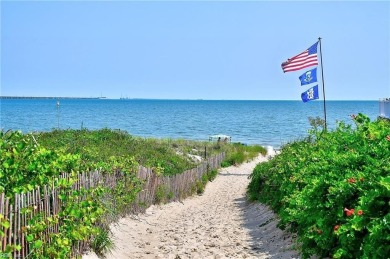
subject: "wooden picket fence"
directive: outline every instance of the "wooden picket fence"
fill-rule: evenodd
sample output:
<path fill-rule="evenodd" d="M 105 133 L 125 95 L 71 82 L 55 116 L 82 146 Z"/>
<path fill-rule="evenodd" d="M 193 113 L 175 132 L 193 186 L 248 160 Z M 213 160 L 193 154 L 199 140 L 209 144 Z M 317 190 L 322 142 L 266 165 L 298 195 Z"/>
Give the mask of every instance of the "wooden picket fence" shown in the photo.
<path fill-rule="evenodd" d="M 20 245 L 21 249 L 13 252 L 13 258 L 28 258 L 31 254 L 32 249 L 26 239 L 25 234 L 28 223 L 34 216 L 39 214 L 45 218 L 51 217 L 59 214 L 61 209 L 61 201 L 58 196 L 60 191 L 52 186 L 42 186 L 30 192 L 21 194 L 15 194 L 13 203 L 6 197 L 4 193 L 0 194 L 0 213 L 10 223 L 9 227 L 5 227 L 0 224 L 0 230 L 5 234 L 0 239 L 0 259 L 7 245 Z M 129 204 L 127 213 L 143 213 L 148 207 L 156 202 L 156 192 L 160 186 L 163 186 L 165 191 L 170 194 L 170 201 L 175 201 L 180 200 L 192 194 L 194 184 L 203 177 L 201 176 L 211 170 L 219 168 L 225 156 L 225 152 L 209 158 L 195 168 L 173 176 L 157 176 L 151 169 L 140 166 L 137 173 L 137 177 L 143 180 L 143 186 L 136 199 L 132 204 Z M 76 182 L 73 186 L 73 190 L 87 189 L 101 186 L 111 188 L 115 188 L 117 182 L 121 180 L 124 174 L 102 174 L 97 171 L 92 172 L 80 173 Z M 88 248 L 88 242 L 80 241 L 72 247 L 72 251 L 73 256 L 82 255 Z M 42 240 L 49 243 L 51 234 L 58 233 L 61 222 L 46 229 L 42 234 Z M 65 173 L 58 178 L 70 179 L 70 174 Z M 109 223 L 118 219 L 117 218 L 105 220 Z M 29 208 L 28 214 L 24 211 Z"/>

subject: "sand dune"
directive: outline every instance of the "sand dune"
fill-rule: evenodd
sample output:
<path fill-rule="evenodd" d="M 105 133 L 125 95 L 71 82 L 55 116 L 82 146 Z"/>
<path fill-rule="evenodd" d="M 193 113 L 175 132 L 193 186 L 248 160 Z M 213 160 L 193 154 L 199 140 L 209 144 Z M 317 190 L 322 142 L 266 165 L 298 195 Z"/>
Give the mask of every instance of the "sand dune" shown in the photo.
<path fill-rule="evenodd" d="M 190 198 L 183 201 L 148 208 L 145 214 L 129 216 L 120 220 L 117 224 L 111 226 L 113 237 L 116 247 L 107 258 L 238 258 L 299 258 L 299 254 L 293 250 L 293 242 L 291 236 L 276 228 L 277 220 L 273 212 L 265 206 L 258 203 L 251 203 L 246 200 L 245 192 L 249 181 L 248 176 L 252 171 L 256 164 L 265 160 L 262 156 L 254 160 L 237 167 L 222 168 L 217 178 L 212 182 L 208 184 L 203 195 Z M 93 252 L 82 257 L 85 259 L 98 258 Z"/>

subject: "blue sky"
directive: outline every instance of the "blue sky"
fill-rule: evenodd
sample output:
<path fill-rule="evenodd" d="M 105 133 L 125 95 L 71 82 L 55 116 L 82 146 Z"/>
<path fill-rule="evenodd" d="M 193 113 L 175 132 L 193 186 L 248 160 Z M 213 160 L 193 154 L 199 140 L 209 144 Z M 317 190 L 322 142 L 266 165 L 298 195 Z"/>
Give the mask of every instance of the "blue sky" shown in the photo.
<path fill-rule="evenodd" d="M 386 1 L 378 2 L 310 2 L 283 1 L 277 2 L 259 1 L 243 2 L 227 1 L 172 2 L 86 1 L 51 2 L 43 1 L 1 1 L 1 95 L 36 96 L 65 96 L 86 97 L 102 95 L 111 98 L 127 97 L 132 98 L 264 100 L 300 100 L 300 94 L 308 88 L 300 86 L 298 78 L 305 70 L 283 74 L 280 66 L 283 61 L 305 50 L 322 37 L 322 46 L 326 94 L 327 100 L 376 100 L 390 95 L 390 3 Z"/>

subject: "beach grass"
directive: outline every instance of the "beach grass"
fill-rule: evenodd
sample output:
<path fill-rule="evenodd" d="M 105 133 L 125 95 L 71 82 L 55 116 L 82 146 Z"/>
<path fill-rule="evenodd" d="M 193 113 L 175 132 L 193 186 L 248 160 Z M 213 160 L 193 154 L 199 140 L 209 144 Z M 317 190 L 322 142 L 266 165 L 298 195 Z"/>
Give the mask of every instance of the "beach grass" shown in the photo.
<path fill-rule="evenodd" d="M 260 153 L 265 154 L 265 149 L 260 146 L 247 146 L 237 143 L 224 143 L 204 141 L 197 141 L 181 139 L 164 139 L 135 137 L 124 131 L 107 129 L 91 130 L 86 129 L 76 130 L 70 129 L 36 133 L 35 137 L 37 142 L 42 146 L 51 150 L 61 150 L 65 153 L 76 154 L 80 154 L 81 160 L 87 163 L 93 162 L 97 163 L 106 162 L 110 162 L 110 158 L 115 157 L 133 157 L 140 165 L 151 168 L 159 168 L 164 175 L 174 175 L 195 167 L 200 163 L 202 159 L 224 152 L 227 154 L 227 161 L 225 165 L 240 164 L 249 159 L 252 159 Z"/>

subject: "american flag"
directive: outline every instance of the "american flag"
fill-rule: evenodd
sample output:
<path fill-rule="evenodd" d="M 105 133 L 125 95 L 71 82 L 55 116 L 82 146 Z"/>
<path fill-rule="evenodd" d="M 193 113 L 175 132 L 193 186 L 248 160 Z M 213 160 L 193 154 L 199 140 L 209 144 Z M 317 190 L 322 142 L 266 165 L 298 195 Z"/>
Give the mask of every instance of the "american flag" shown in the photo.
<path fill-rule="evenodd" d="M 290 72 L 300 70 L 304 68 L 316 65 L 318 65 L 317 52 L 317 48 L 318 42 L 317 42 L 309 48 L 303 52 L 293 57 L 288 59 L 287 61 L 282 63 L 282 68 L 284 72 Z"/>

